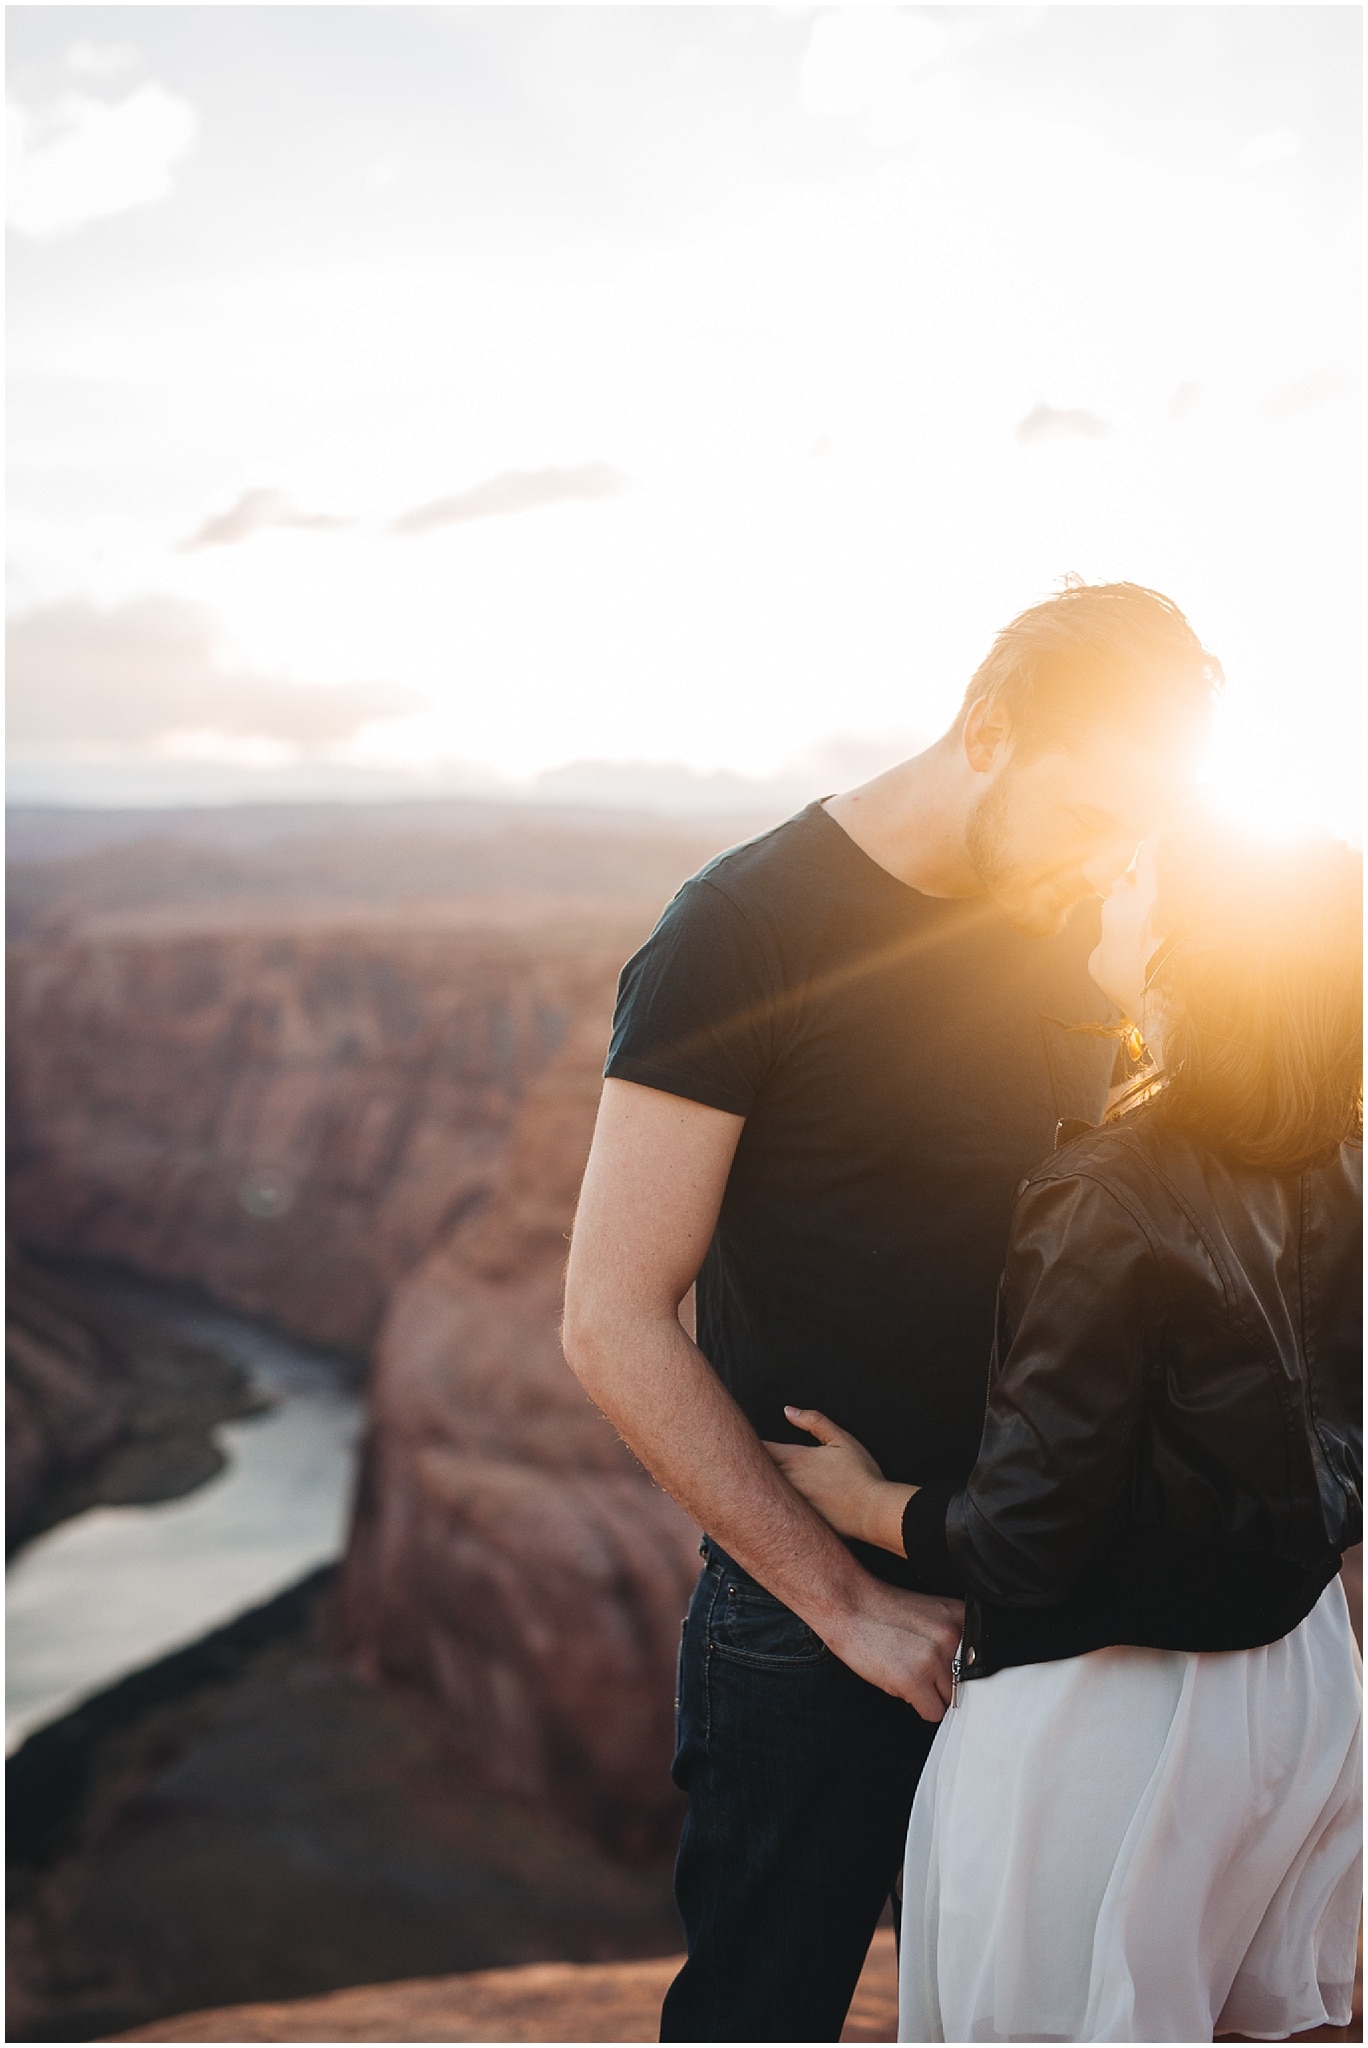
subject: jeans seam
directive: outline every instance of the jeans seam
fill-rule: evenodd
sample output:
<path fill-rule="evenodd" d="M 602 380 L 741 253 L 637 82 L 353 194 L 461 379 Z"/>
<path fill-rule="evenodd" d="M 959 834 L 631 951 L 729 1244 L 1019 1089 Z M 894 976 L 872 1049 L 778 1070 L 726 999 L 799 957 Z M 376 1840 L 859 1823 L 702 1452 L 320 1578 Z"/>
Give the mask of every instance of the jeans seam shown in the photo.
<path fill-rule="evenodd" d="M 704 1721 L 704 1743 L 706 1752 L 710 1755 L 712 1746 L 712 1694 L 711 1679 L 713 1652 L 713 1624 L 716 1605 L 723 1592 L 724 1574 L 719 1571 L 716 1575 L 712 1597 L 708 1606 L 704 1630 L 703 1659 Z"/>

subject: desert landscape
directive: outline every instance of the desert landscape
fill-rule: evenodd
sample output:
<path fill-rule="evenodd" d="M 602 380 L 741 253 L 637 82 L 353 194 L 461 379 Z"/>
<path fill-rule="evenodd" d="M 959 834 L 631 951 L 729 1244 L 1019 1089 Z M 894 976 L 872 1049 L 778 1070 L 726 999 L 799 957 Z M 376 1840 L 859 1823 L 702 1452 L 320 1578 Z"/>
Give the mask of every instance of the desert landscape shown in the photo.
<path fill-rule="evenodd" d="M 1054 687 L 1020 622 L 1069 592 L 1127 590 L 1185 622 L 1226 678 L 1198 772 L 1215 812 L 1261 839 L 1329 832 L 1361 845 L 1359 464 L 1362 12 L 1350 6 L 126 6 L 7 10 L 7 1537 L 8 2037 L 37 2041 L 651 2039 L 684 1934 L 671 1883 L 684 1799 L 671 1782 L 677 1660 L 701 1534 L 638 1464 L 565 1366 L 558 1331 L 563 1272 L 621 968 L 702 863 L 830 793 L 879 786 L 893 874 L 950 894 L 1034 864 L 1097 889 L 1163 810 L 1145 768 L 1170 666 L 1124 660 L 1127 741 L 1072 793 L 1047 775 L 1035 827 L 1016 843 L 1014 779 L 1087 721 L 1026 718 Z M 999 1002 L 977 988 L 932 1099 L 960 1190 L 974 1192 L 980 1147 L 952 1106 Z M 845 2038 L 893 2039 L 896 1959 L 885 1914 Z M 903 1077 L 880 1052 L 833 1071 L 833 1104 Z M 868 1123 L 896 1170 L 922 1155 L 877 1106 Z M 1034 1059 L 1032 1017 L 989 1056 L 995 1077 Z M 967 709 L 988 674 L 993 745 L 972 742 Z M 1058 679 L 1088 674 L 1088 635 L 1061 640 Z M 935 1277 L 963 1275 L 949 1229 Z"/>
<path fill-rule="evenodd" d="M 195 1493 L 222 1468 L 217 1428 L 271 1404 L 239 1365 L 108 1299 L 110 1274 L 210 1301 L 307 1344 L 362 1395 L 363 1425 L 342 1555 L 33 1732 L 9 1760 L 11 2025 L 29 2039 L 647 2039 L 680 1940 L 668 1875 L 683 1804 L 669 1783 L 674 1658 L 699 1538 L 587 1401 L 561 1360 L 556 1326 L 567 1235 L 593 1119 L 618 970 L 679 881 L 738 834 L 737 825 L 468 805 L 348 812 L 321 806 L 154 816 L 18 813 L 11 866 L 9 1444 L 12 1546 L 102 1505 L 133 1509 Z M 873 1950 L 846 2038 L 891 2039 L 897 2018 L 891 1934 Z"/>
<path fill-rule="evenodd" d="M 82 2038 L 201 2006 L 321 1992 L 361 1981 L 507 1963 L 666 1954 L 678 1946 L 667 1872 L 681 1805 L 668 1780 L 675 1646 L 696 1563 L 697 1533 L 643 1473 L 564 1368 L 556 1335 L 560 1279 L 620 966 L 677 882 L 737 833 L 735 825 L 520 815 L 468 806 L 394 818 L 224 814 L 217 843 L 144 819 L 115 844 L 64 847 L 52 819 L 18 817 L 15 841 L 39 854 L 12 867 L 10 1216 L 25 1282 L 12 1297 L 23 1534 L 44 1526 L 64 1501 L 159 1498 L 197 1483 L 184 1451 L 139 1493 L 108 1477 L 149 1429 L 135 1363 L 151 1343 L 94 1302 L 89 1276 L 114 1271 L 185 1289 L 319 1345 L 365 1374 L 365 1424 L 345 1557 L 217 1652 L 189 1648 L 31 1738 L 9 1766 L 18 1809 L 14 1995 L 30 2038 Z M 315 1836 L 304 1876 L 271 1793 L 289 1782 Z M 387 1908 L 345 1865 L 374 1867 L 379 1847 L 398 1871 Z M 51 1788 L 79 1752 L 83 1791 L 54 1816 Z M 435 1912 L 400 1912 L 426 1858 Z M 231 1377 L 211 1393 L 226 1414 L 250 1398 Z M 311 1751 L 308 1795 L 294 1774 L 301 1740 Z M 231 1893 L 232 1944 L 214 1942 Z"/>

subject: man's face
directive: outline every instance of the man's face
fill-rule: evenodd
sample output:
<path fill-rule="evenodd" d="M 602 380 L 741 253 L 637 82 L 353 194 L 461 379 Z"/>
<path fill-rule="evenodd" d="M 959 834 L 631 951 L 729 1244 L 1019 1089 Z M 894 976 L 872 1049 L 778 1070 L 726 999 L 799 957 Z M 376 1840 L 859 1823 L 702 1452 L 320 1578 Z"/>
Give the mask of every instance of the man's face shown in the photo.
<path fill-rule="evenodd" d="M 972 813 L 966 839 L 968 854 L 981 883 L 1013 924 L 1035 936 L 1048 936 L 1060 930 L 1074 905 L 1090 896 L 1103 896 L 1131 863 L 1139 844 L 1157 824 L 1176 773 L 1173 761 L 1148 748 L 1133 735 L 1102 728 L 1068 747 L 1053 748 L 1022 762 L 1009 756 L 993 775 Z"/>

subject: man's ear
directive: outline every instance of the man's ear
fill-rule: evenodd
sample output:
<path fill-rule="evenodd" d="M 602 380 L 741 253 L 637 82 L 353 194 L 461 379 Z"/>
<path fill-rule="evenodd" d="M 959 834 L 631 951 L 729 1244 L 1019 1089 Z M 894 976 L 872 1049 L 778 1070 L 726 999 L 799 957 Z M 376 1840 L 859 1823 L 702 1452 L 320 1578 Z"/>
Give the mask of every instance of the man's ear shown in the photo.
<path fill-rule="evenodd" d="M 968 710 L 963 730 L 963 747 L 968 764 L 976 773 L 988 773 L 1000 765 L 1010 750 L 1012 737 L 1010 719 L 1004 707 L 985 696 L 975 700 Z"/>

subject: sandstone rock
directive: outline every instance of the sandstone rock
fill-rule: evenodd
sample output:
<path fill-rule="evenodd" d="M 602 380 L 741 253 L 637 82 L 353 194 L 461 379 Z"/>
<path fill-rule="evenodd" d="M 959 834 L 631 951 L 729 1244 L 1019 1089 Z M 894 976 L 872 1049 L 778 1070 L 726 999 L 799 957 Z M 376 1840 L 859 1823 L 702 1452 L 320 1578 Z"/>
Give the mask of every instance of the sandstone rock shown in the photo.
<path fill-rule="evenodd" d="M 114 1257 L 150 1276 L 198 1283 L 227 1305 L 264 1317 L 305 1338 L 359 1352 L 369 1345 L 392 1287 L 494 1185 L 523 1094 L 586 1011 L 605 1016 L 619 963 L 650 921 L 650 911 L 609 905 L 595 922 L 387 930 L 383 925 L 89 938 L 10 949 L 10 1223 L 21 1244 Z"/>
<path fill-rule="evenodd" d="M 593 1123 L 607 1019 L 589 1009 L 524 1099 L 496 1192 L 396 1289 L 377 1343 L 370 1426 L 343 1586 L 344 1630 L 362 1669 L 428 1690 L 443 1702 L 459 1752 L 493 1787 L 546 1801 L 623 1849 L 646 1849 L 678 1827 L 679 1801 L 669 1784 L 674 1666 L 681 1622 L 697 1567 L 697 1532 L 640 1469 L 564 1367 L 557 1332 L 565 1243 Z"/>
<path fill-rule="evenodd" d="M 58 1283 L 6 1247 L 6 1531 L 8 1543 L 28 1531 L 48 1494 L 62 1478 L 87 1465 L 118 1442 L 127 1429 L 132 1407 L 132 1377 L 127 1358 L 87 1319 Z"/>
<path fill-rule="evenodd" d="M 216 1425 L 270 1405 L 241 1367 L 126 1310 L 119 1312 L 81 1280 L 36 1266 L 7 1249 L 6 1353 L 7 1545 L 11 1546 L 93 1506 L 147 1504 L 178 1498 L 214 1477 L 225 1461 L 214 1436 Z"/>
<path fill-rule="evenodd" d="M 647 2042 L 657 2040 L 661 1997 L 683 1958 L 674 1955 L 649 1962 L 600 1965 L 549 1964 L 347 1990 L 324 1998 L 196 2013 L 117 2037 L 128 2040 L 195 2042 Z M 896 1960 L 892 1930 L 880 1930 L 875 1939 L 841 2039 L 848 2042 L 893 2042 L 897 2036 Z"/>
<path fill-rule="evenodd" d="M 12 1218 L 25 1241 L 119 1259 L 148 1275 L 196 1282 L 222 1301 L 316 1341 L 374 1353 L 373 1396 L 345 1585 L 347 1639 L 360 1669 L 420 1689 L 443 1708 L 454 1749 L 492 1788 L 547 1802 L 623 1849 L 659 1846 L 678 1826 L 679 1801 L 668 1780 L 677 1633 L 697 1564 L 695 1533 L 638 1467 L 568 1374 L 556 1337 L 565 1243 L 590 1136 L 618 969 L 656 912 L 620 889 L 616 896 L 449 901 L 444 929 L 430 916 L 261 915 L 257 930 L 236 925 L 138 926 L 149 905 L 117 905 L 11 949 Z"/>
<path fill-rule="evenodd" d="M 186 2011 L 322 1996 L 344 1987 L 557 1961 L 593 1963 L 658 1957 L 680 1946 L 668 1856 L 626 1863 L 544 1807 L 479 1788 L 453 1756 L 436 1707 L 406 1690 L 369 1684 L 338 1661 L 331 1638 L 336 1569 L 328 1569 L 90 1700 L 28 1740 L 8 1763 L 7 2039 L 77 2041 L 153 2023 Z"/>

